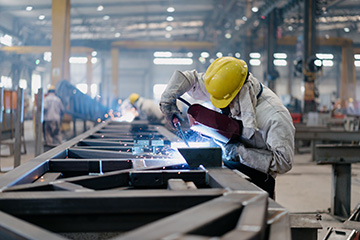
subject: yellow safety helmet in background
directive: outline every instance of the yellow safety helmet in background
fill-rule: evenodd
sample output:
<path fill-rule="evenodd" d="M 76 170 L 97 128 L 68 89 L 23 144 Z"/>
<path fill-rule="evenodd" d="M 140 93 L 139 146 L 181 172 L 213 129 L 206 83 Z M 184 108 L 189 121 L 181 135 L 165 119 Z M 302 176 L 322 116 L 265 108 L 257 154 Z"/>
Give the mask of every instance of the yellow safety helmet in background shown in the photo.
<path fill-rule="evenodd" d="M 224 108 L 230 104 L 230 103 L 238 93 L 243 85 L 247 77 L 248 71 L 248 67 L 245 61 L 231 57 L 222 57 L 215 60 L 208 68 L 205 74 L 205 86 L 207 91 L 211 97 L 211 101 L 214 106 L 218 108 Z"/>
<path fill-rule="evenodd" d="M 55 92 L 55 86 L 54 85 L 50 85 L 49 89 L 48 87 L 48 92 Z"/>
<path fill-rule="evenodd" d="M 138 96 L 140 95 L 136 93 L 132 93 L 129 97 L 130 103 L 133 104 L 138 100 L 140 96 Z"/>

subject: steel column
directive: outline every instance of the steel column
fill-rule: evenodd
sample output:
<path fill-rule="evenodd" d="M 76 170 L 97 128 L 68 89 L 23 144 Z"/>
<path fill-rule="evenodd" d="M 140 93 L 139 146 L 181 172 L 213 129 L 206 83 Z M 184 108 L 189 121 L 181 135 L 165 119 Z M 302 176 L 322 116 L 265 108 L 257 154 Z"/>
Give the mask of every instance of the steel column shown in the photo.
<path fill-rule="evenodd" d="M 266 78 L 268 82 L 268 87 L 272 90 L 274 91 L 276 86 L 275 83 L 275 79 L 271 79 L 273 76 L 275 69 L 273 61 L 274 60 L 274 56 L 273 56 L 275 48 L 276 40 L 276 31 L 277 27 L 276 23 L 275 10 L 272 10 L 268 17 L 268 23 L 267 42 L 267 46 L 266 50 L 267 54 L 267 76 Z"/>
<path fill-rule="evenodd" d="M 17 92 L 17 103 L 16 114 L 15 133 L 15 137 L 14 156 L 14 168 L 19 166 L 21 163 L 21 140 L 23 128 L 23 116 L 24 96 L 24 89 L 18 87 Z"/>
<path fill-rule="evenodd" d="M 51 46 L 52 56 L 51 79 L 51 83 L 54 85 L 61 80 L 65 79 L 70 81 L 70 65 L 69 61 L 70 55 L 70 0 L 64 0 L 60 1 L 56 0 L 52 0 L 52 37 Z"/>
<path fill-rule="evenodd" d="M 42 130 L 43 118 L 43 89 L 39 87 L 36 100 L 36 102 L 35 129 L 35 157 L 39 155 L 43 152 L 43 147 L 42 138 L 43 134 Z"/>
<path fill-rule="evenodd" d="M 91 62 L 92 58 L 92 56 L 91 54 L 93 53 L 89 52 L 91 53 L 87 53 L 87 60 L 86 71 L 86 75 L 88 90 L 87 94 L 90 96 L 91 96 L 91 87 L 93 80 L 93 73 L 92 60 Z"/>
<path fill-rule="evenodd" d="M 351 192 L 351 164 L 332 164 L 332 180 L 331 203 L 331 213 L 337 216 L 345 217 L 346 218 L 350 216 Z"/>
<path fill-rule="evenodd" d="M 354 50 L 352 41 L 342 47 L 342 58 L 341 73 L 340 92 L 340 96 L 341 104 L 342 108 L 345 108 L 346 102 L 351 98 L 355 100 L 356 96 L 356 73 L 354 63 Z"/>
<path fill-rule="evenodd" d="M 109 98 L 111 99 L 110 103 L 112 103 L 112 100 L 116 99 L 118 97 L 119 79 L 119 65 L 118 67 L 119 61 L 119 49 L 114 47 L 111 49 L 112 63 L 112 87 L 111 85 L 112 91 L 112 96 Z"/>
<path fill-rule="evenodd" d="M 3 116 L 4 106 L 3 108 L 4 102 L 4 92 L 2 87 L 0 87 L 0 157 L 1 155 L 1 146 L 2 138 L 3 122 Z M 1 171 L 1 159 L 0 161 L 0 173 Z"/>
<path fill-rule="evenodd" d="M 315 74 L 307 70 L 307 63 L 310 57 L 315 55 L 316 51 L 316 23 L 315 19 L 316 5 L 316 1 L 310 0 L 304 0 L 304 42 L 303 67 L 305 87 L 304 96 L 304 109 L 303 107 L 305 113 L 316 111 L 315 94 Z"/>

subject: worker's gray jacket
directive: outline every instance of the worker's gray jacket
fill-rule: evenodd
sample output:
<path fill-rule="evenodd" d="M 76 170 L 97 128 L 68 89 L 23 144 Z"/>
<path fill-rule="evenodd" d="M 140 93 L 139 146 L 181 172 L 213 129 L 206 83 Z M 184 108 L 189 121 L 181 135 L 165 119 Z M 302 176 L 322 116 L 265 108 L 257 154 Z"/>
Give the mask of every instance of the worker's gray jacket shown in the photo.
<path fill-rule="evenodd" d="M 279 173 L 284 173 L 290 170 L 292 166 L 294 154 L 294 139 L 295 129 L 289 112 L 281 102 L 278 96 L 271 91 L 270 89 L 263 85 L 250 73 L 249 77 L 240 91 L 230 104 L 231 117 L 242 121 L 244 126 L 243 136 L 253 147 L 245 147 L 243 144 L 233 145 L 232 149 L 226 149 L 230 152 L 237 154 L 240 162 L 259 171 L 271 174 L 274 178 Z M 188 92 L 193 98 L 206 101 L 210 101 L 210 96 L 206 90 L 204 83 L 204 73 L 198 73 L 194 69 L 193 71 L 175 72 L 164 94 L 161 101 L 167 102 L 180 93 Z"/>
<path fill-rule="evenodd" d="M 146 118 L 150 123 L 161 124 L 165 124 L 166 122 L 165 118 L 159 107 L 159 104 L 150 99 L 146 99 L 142 97 L 138 97 L 140 98 L 134 103 L 134 105 L 139 113 L 141 119 L 145 120 Z"/>
<path fill-rule="evenodd" d="M 61 120 L 61 118 L 64 113 L 64 107 L 60 98 L 55 95 L 55 93 L 50 93 L 45 97 L 44 102 L 44 121 L 55 121 L 60 122 Z"/>

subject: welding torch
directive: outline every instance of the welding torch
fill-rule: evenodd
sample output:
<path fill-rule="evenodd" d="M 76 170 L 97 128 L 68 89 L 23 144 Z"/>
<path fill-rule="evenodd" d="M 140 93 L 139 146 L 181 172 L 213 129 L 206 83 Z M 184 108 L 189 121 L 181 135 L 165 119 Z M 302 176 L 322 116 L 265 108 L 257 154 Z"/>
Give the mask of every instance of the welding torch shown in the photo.
<path fill-rule="evenodd" d="M 188 147 L 190 147 L 188 142 L 184 134 L 184 133 L 181 128 L 181 124 L 179 119 L 177 118 L 179 117 L 174 116 L 172 120 L 172 122 L 177 131 L 179 132 L 182 139 Z"/>

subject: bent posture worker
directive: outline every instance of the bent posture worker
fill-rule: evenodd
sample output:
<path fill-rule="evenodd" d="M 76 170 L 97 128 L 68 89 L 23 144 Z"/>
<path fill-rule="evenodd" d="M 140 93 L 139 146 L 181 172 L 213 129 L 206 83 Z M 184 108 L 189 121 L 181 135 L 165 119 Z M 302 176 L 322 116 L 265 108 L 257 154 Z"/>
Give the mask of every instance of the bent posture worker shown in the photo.
<path fill-rule="evenodd" d="M 176 70 L 171 78 L 161 98 L 160 107 L 169 122 L 175 117 L 181 119 L 179 110 L 176 105 L 176 99 L 186 92 L 193 98 L 206 101 L 210 100 L 215 107 L 221 109 L 222 113 L 227 115 L 241 122 L 243 126 L 242 137 L 246 142 L 227 143 L 223 148 L 225 154 L 224 165 L 232 169 L 237 169 L 250 177 L 252 182 L 269 193 L 270 198 L 274 196 L 276 174 L 288 172 L 292 167 L 294 152 L 294 138 L 295 130 L 289 112 L 281 102 L 278 96 L 256 79 L 248 70 L 247 64 L 242 60 L 231 57 L 223 57 L 217 59 L 210 65 L 205 74 L 199 73 L 195 70 L 181 72 Z"/>

